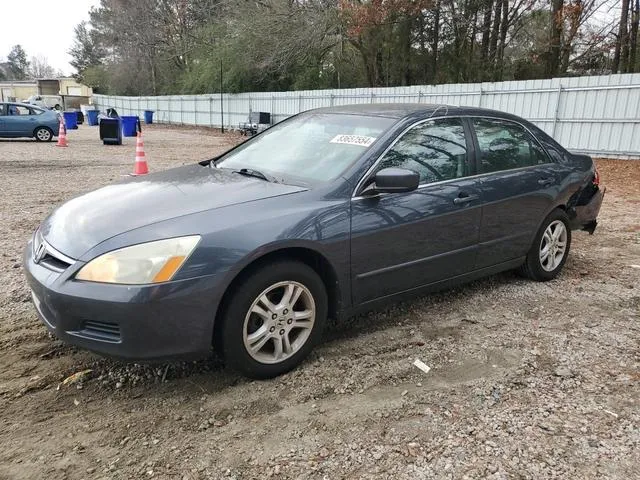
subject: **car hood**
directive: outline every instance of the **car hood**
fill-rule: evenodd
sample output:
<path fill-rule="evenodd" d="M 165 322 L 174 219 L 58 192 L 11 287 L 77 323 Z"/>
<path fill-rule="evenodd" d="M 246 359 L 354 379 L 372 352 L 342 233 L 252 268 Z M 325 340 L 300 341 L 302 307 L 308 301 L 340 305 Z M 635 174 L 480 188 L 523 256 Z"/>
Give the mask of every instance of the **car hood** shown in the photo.
<path fill-rule="evenodd" d="M 68 256 L 76 259 L 89 250 L 105 240 L 128 231 L 162 221 L 207 210 L 303 191 L 305 187 L 273 183 L 223 170 L 197 164 L 134 178 L 110 185 L 72 199 L 55 210 L 43 223 L 40 228 L 45 240 L 56 249 Z"/>

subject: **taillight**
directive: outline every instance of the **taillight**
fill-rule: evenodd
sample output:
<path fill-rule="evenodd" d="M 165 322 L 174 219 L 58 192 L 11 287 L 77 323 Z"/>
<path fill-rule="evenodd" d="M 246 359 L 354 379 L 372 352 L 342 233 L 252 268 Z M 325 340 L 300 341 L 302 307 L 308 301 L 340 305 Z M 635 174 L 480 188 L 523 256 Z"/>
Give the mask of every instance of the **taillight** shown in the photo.
<path fill-rule="evenodd" d="M 594 184 L 592 185 L 599 186 L 600 180 L 600 175 L 596 167 L 594 175 L 592 182 Z"/>

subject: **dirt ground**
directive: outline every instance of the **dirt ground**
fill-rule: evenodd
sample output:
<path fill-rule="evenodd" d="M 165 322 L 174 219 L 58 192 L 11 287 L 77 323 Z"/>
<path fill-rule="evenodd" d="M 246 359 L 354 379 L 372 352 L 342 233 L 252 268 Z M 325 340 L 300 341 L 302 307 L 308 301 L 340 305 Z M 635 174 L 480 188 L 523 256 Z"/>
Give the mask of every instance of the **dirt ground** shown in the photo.
<path fill-rule="evenodd" d="M 0 141 L 0 286 L 0 479 L 110 479 L 301 478 L 324 479 L 355 478 L 421 479 L 432 478 L 639 478 L 640 452 L 640 161 L 598 161 L 607 193 L 596 235 L 575 232 L 569 261 L 559 279 L 546 283 L 534 283 L 506 273 L 330 326 L 325 341 L 299 369 L 272 381 L 255 382 L 226 371 L 215 357 L 197 362 L 156 365 L 125 365 L 69 347 L 49 336 L 35 314 L 21 267 L 21 251 L 38 223 L 55 207 L 72 196 L 117 180 L 133 169 L 135 138 L 118 147 L 101 146 L 96 129 L 84 125 L 69 134 L 69 149 L 27 141 Z M 212 157 L 241 138 L 203 130 L 156 126 L 145 129 L 145 147 L 152 171 Z M 92 370 L 82 383 L 59 386 L 67 376 L 86 369 Z M 432 368 L 427 375 L 411 364 L 418 357 Z"/>

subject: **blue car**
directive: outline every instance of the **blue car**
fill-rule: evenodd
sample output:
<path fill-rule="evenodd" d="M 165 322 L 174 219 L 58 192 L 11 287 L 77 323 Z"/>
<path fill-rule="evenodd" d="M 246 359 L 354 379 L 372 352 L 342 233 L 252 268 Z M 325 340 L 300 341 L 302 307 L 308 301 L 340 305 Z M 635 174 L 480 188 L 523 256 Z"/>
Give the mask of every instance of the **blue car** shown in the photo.
<path fill-rule="evenodd" d="M 35 138 L 36 141 L 45 142 L 51 141 L 59 132 L 59 115 L 57 112 L 26 104 L 20 103 L 0 103 L 0 138 L 17 138 L 24 137 Z"/>
<path fill-rule="evenodd" d="M 534 125 L 511 114 L 475 108 L 411 104 L 337 106 L 306 112 L 281 122 L 217 158 L 111 184 L 66 202 L 44 220 L 25 249 L 23 260 L 35 308 L 48 329 L 66 342 L 107 355 L 136 361 L 207 354 L 214 345 L 229 366 L 253 378 L 267 378 L 284 373 L 300 363 L 318 341 L 328 317 L 341 319 L 411 294 L 435 290 L 510 269 L 538 282 L 554 279 L 562 270 L 570 251 L 573 230 L 594 232 L 604 193 L 592 158 L 570 153 Z"/>

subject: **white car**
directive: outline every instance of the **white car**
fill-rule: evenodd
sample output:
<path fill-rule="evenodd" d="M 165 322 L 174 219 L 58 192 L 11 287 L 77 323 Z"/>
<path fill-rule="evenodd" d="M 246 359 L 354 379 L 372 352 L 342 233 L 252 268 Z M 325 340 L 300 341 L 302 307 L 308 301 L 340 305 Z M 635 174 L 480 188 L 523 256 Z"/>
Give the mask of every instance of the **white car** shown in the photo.
<path fill-rule="evenodd" d="M 50 109 L 61 110 L 63 104 L 62 97 L 55 95 L 34 95 L 23 101 L 25 103 L 42 107 Z"/>

